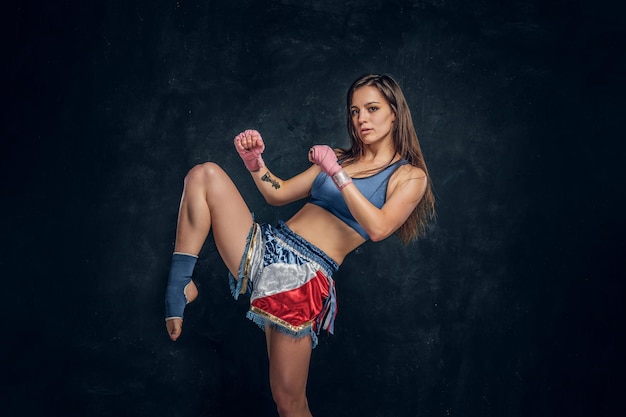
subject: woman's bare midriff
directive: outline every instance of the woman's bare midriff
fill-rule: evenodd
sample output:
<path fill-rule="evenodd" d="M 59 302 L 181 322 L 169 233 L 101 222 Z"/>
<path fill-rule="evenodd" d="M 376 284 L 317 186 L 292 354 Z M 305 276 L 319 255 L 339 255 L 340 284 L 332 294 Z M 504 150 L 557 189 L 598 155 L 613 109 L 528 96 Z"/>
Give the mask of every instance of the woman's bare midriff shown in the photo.
<path fill-rule="evenodd" d="M 304 207 L 297 212 L 293 217 L 286 222 L 287 226 L 293 231 L 323 251 L 338 264 L 342 263 L 346 255 L 366 241 L 353 229 L 338 218 L 326 210 L 318 206 L 307 203 Z"/>

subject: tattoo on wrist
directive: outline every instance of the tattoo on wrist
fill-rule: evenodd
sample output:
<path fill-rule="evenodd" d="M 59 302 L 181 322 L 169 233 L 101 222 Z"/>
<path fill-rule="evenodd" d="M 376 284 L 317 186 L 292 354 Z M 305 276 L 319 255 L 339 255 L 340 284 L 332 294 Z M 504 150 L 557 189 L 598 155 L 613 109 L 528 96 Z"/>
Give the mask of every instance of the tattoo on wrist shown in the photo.
<path fill-rule="evenodd" d="M 278 189 L 280 188 L 280 186 L 279 182 L 272 178 L 269 174 L 269 172 L 266 172 L 261 178 L 261 180 L 265 182 L 269 182 L 272 186 L 273 188 Z"/>

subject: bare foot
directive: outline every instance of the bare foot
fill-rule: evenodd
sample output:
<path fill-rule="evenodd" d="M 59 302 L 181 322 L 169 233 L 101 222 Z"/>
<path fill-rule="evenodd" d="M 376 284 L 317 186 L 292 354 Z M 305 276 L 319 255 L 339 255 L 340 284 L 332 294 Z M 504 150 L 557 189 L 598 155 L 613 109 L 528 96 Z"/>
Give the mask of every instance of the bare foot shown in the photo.
<path fill-rule="evenodd" d="M 166 325 L 167 331 L 172 341 L 176 341 L 180 336 L 182 332 L 182 326 L 183 320 L 178 318 L 174 318 L 166 320 Z M 191 303 L 196 299 L 198 295 L 198 291 L 197 287 L 193 281 L 192 281 L 184 288 L 184 292 L 187 299 L 187 304 Z"/>
<path fill-rule="evenodd" d="M 182 332 L 182 320 L 178 318 L 172 318 L 166 320 L 166 328 L 171 340 L 176 341 L 181 334 Z"/>

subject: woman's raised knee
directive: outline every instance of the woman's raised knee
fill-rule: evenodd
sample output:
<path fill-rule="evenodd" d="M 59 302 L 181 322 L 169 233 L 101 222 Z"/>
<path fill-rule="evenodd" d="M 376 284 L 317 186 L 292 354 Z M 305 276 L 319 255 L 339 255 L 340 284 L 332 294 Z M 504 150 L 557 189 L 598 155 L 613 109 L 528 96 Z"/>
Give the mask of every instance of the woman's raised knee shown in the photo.
<path fill-rule="evenodd" d="M 209 181 L 213 178 L 218 177 L 225 174 L 221 167 L 217 164 L 213 162 L 204 162 L 206 163 L 199 164 L 191 168 L 185 177 L 185 184 L 194 183 L 205 183 Z"/>

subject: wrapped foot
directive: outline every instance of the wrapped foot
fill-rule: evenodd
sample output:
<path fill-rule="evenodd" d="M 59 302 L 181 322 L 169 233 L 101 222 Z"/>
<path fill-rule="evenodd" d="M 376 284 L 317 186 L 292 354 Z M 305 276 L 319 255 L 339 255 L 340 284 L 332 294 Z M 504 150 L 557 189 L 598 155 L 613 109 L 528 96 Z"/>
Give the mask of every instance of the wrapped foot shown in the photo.
<path fill-rule="evenodd" d="M 177 318 L 182 320 L 185 307 L 187 303 L 193 301 L 197 295 L 197 289 L 191 279 L 192 274 L 197 260 L 197 256 L 179 253 L 173 253 L 172 260 L 166 291 L 165 302 L 165 314 L 166 320 Z"/>

